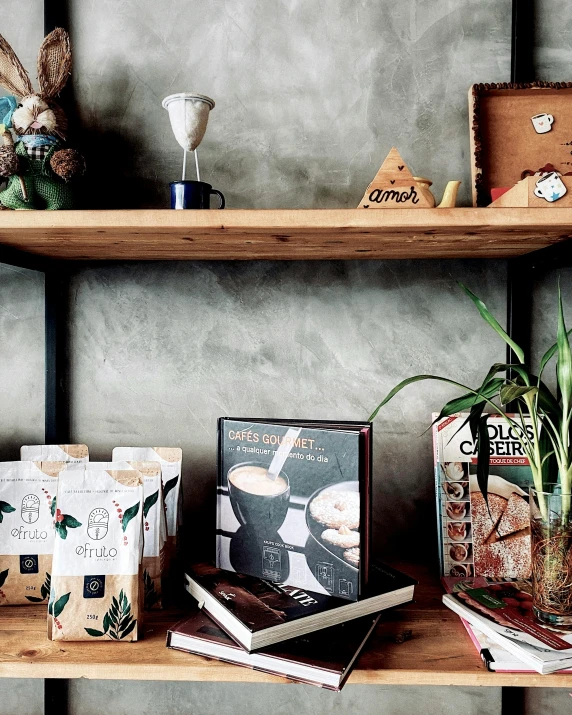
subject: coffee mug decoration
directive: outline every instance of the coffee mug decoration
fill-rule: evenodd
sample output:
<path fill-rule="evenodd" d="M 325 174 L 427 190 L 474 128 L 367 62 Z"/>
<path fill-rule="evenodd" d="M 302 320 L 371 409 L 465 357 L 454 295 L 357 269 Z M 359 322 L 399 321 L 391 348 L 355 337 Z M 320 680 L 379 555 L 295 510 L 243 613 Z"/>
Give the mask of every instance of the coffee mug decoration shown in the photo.
<path fill-rule="evenodd" d="M 554 120 L 553 115 L 545 113 L 541 113 L 531 117 L 531 120 L 535 130 L 539 134 L 543 134 L 551 131 Z"/>
<path fill-rule="evenodd" d="M 38 54 L 38 92 L 34 91 L 28 74 L 9 44 L 0 35 L 0 86 L 16 96 L 1 97 L 0 102 L 0 134 L 4 141 L 0 149 L 0 177 L 8 180 L 7 186 L 0 194 L 0 204 L 7 209 L 72 209 L 74 204 L 72 190 L 68 182 L 85 171 L 85 159 L 76 150 L 64 147 L 68 121 L 55 99 L 65 85 L 70 74 L 72 60 L 69 36 L 63 29 L 57 28 L 44 39 Z M 15 133 L 15 140 L 10 131 Z"/>
<path fill-rule="evenodd" d="M 219 209 L 225 208 L 225 200 L 223 194 L 205 182 L 201 182 L 197 148 L 203 139 L 207 126 L 210 112 L 215 106 L 215 101 L 204 95 L 193 93 L 179 93 L 167 96 L 161 104 L 168 111 L 172 130 L 177 141 L 183 150 L 183 158 L 182 177 L 181 181 L 171 182 L 171 208 L 178 209 L 210 209 L 210 194 L 219 195 Z M 186 180 L 187 152 L 194 152 L 197 181 Z"/>
<path fill-rule="evenodd" d="M 535 196 L 542 198 L 551 203 L 556 201 L 563 197 L 567 192 L 566 186 L 562 180 L 559 173 L 554 171 L 541 176 L 536 183 L 534 190 Z"/>

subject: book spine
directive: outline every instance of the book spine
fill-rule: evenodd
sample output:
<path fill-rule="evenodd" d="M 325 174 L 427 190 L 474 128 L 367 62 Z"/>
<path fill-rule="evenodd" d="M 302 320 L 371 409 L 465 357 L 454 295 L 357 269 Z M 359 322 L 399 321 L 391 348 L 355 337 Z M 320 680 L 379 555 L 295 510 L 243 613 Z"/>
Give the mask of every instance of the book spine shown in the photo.
<path fill-rule="evenodd" d="M 443 532 L 443 517 L 441 505 L 440 467 L 440 464 L 438 423 L 434 423 L 432 429 L 433 443 L 434 465 L 435 496 L 436 500 L 437 528 L 437 538 L 439 566 L 441 576 L 445 575 Z M 431 415 L 434 422 L 438 415 L 436 412 Z"/>
<path fill-rule="evenodd" d="M 359 439 L 359 458 L 360 462 L 359 477 L 360 483 L 359 487 L 362 501 L 360 520 L 363 524 L 361 544 L 362 555 L 359 572 L 359 593 L 362 594 L 369 580 L 370 573 L 371 547 L 372 496 L 371 479 L 373 448 L 373 437 L 371 424 L 369 429 L 362 430 Z"/>
<path fill-rule="evenodd" d="M 222 503 L 222 467 L 223 463 L 222 456 L 224 428 L 224 422 L 225 418 L 219 418 L 217 422 L 217 486 L 216 509 L 216 548 L 215 563 L 217 568 L 221 568 L 221 545 L 222 540 L 221 533 Z"/>

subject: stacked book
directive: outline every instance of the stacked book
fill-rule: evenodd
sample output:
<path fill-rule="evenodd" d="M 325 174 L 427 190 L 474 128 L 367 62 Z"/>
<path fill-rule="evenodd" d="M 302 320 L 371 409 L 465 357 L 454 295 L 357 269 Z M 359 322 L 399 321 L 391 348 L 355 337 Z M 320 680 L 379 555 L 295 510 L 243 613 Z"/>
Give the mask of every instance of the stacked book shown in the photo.
<path fill-rule="evenodd" d="M 572 632 L 549 628 L 539 623 L 532 614 L 532 600 L 530 584 L 526 582 L 493 582 L 482 577 L 454 582 L 446 578 L 443 582 L 450 592 L 443 596 L 443 603 L 460 616 L 471 639 L 489 670 L 497 672 L 536 672 L 543 674 L 572 669 Z"/>
<path fill-rule="evenodd" d="M 169 630 L 167 646 L 337 690 L 342 687 L 367 640 L 374 631 L 383 610 L 413 599 L 414 580 L 384 565 L 370 563 L 371 468 L 372 435 L 370 423 L 342 423 L 265 421 L 223 418 L 219 422 L 219 441 L 216 566 L 196 563 L 186 572 L 186 589 L 198 602 L 192 614 Z"/>

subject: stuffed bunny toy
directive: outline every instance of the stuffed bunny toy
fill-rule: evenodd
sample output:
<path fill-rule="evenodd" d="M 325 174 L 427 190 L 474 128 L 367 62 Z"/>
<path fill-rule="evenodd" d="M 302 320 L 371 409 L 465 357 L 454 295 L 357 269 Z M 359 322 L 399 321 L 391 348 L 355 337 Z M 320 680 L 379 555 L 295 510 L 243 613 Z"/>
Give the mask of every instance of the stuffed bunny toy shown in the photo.
<path fill-rule="evenodd" d="M 0 194 L 0 207 L 12 209 L 73 209 L 72 190 L 68 183 L 73 178 L 82 174 L 85 168 L 85 161 L 77 151 L 63 147 L 67 129 L 67 121 L 65 115 L 54 99 L 64 87 L 71 70 L 71 53 L 69 36 L 63 29 L 58 28 L 46 36 L 38 52 L 38 75 L 39 93 L 34 91 L 28 75 L 15 53 L 5 39 L 0 35 L 0 85 L 17 97 L 0 97 L 0 131 L 4 139 L 4 146 L 0 147 L 0 176 L 8 179 L 7 187 Z M 7 128 L 13 128 L 15 135 L 15 142 Z"/>

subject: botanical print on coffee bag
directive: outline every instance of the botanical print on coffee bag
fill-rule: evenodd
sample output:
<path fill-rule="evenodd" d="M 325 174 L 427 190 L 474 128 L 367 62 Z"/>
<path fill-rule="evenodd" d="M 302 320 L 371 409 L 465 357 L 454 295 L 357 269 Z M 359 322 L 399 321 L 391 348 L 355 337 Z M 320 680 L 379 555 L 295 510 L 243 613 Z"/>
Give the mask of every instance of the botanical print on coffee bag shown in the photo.
<path fill-rule="evenodd" d="M 158 462 L 146 461 L 134 461 L 129 463 L 131 467 L 138 470 L 143 476 L 144 484 L 143 520 L 144 534 L 144 547 L 142 564 L 143 572 L 144 606 L 146 610 L 161 608 L 162 574 L 164 563 L 167 534 L 161 475 L 161 466 Z"/>
<path fill-rule="evenodd" d="M 141 607 L 142 588 L 140 570 L 143 543 L 142 528 L 143 506 L 143 478 L 139 470 L 114 470 L 90 469 L 88 464 L 84 470 L 73 469 L 61 473 L 58 486 L 55 519 L 56 532 L 50 598 L 48 609 L 48 632 L 53 640 L 101 640 L 134 641 L 141 637 Z"/>
<path fill-rule="evenodd" d="M 83 444 L 73 444 L 69 445 L 42 445 L 22 446 L 20 452 L 21 460 L 41 461 L 70 462 L 85 463 L 89 462 L 89 456 L 88 447 Z"/>
<path fill-rule="evenodd" d="M 50 587 L 54 536 L 53 521 L 58 475 L 66 466 L 65 462 L 37 463 L 25 461 L 0 463 L 0 606 L 11 605 L 28 605 L 32 603 L 47 603 Z"/>
<path fill-rule="evenodd" d="M 159 461 L 162 471 L 163 497 L 166 509 L 167 533 L 166 571 L 169 571 L 169 562 L 174 558 L 178 528 L 181 522 L 182 506 L 181 472 L 182 460 L 182 448 L 148 447 L 114 447 L 112 460 Z"/>

